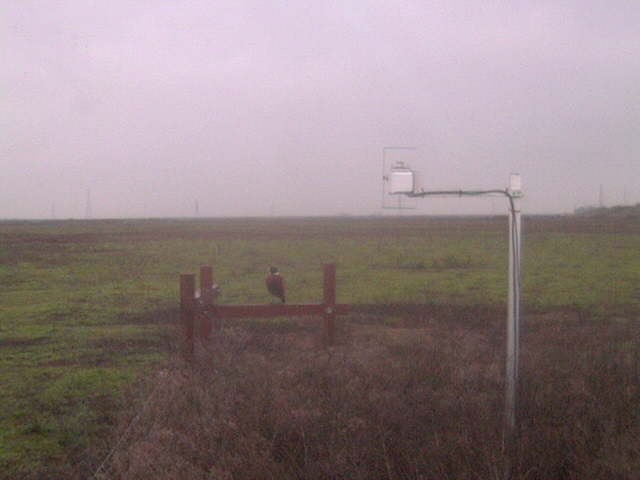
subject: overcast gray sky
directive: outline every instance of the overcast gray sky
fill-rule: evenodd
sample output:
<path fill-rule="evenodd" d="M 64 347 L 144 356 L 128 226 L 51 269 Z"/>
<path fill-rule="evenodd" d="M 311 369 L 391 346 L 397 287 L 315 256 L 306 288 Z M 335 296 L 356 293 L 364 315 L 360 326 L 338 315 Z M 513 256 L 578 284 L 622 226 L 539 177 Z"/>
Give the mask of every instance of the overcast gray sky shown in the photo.
<path fill-rule="evenodd" d="M 598 186 L 603 183 L 606 203 L 640 202 L 640 2 L 636 1 L 325 1 L 109 1 L 1 0 L 0 29 L 2 60 L 0 72 L 0 218 L 47 218 L 54 202 L 58 218 L 83 217 L 89 187 L 94 217 L 191 216 L 198 198 L 201 216 L 367 214 L 380 212 L 382 147 L 392 145 L 419 146 L 412 160 L 426 188 L 503 188 L 511 171 L 521 172 L 526 195 L 525 212 L 564 212 L 598 200 Z M 418 200 L 416 213 L 502 213 L 507 206 L 495 199 L 455 199 Z"/>

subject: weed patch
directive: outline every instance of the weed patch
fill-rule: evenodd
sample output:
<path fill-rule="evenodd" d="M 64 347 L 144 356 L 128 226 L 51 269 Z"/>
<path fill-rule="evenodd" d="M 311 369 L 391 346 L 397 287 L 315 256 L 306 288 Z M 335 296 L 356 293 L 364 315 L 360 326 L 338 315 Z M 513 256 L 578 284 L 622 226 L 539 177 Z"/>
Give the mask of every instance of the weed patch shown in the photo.
<path fill-rule="evenodd" d="M 366 478 L 434 479 L 451 478 L 496 479 L 502 475 L 503 338 L 494 335 L 496 325 L 468 326 L 435 320 L 427 327 L 393 328 L 358 317 L 339 346 L 327 348 L 317 342 L 318 330 L 308 323 L 298 322 L 294 333 L 264 330 L 260 324 L 248 322 L 222 330 L 211 342 L 199 346 L 196 359 L 186 363 L 176 358 L 172 367 L 153 379 L 147 390 L 158 390 L 152 406 L 141 412 L 139 403 L 124 417 L 118 435 L 133 415 L 141 413 L 141 419 L 104 470 L 115 478 L 247 478 L 315 479 Z M 601 325 L 583 330 L 574 325 L 557 324 L 554 328 L 527 333 L 523 356 L 519 454 L 514 479 L 540 480 L 633 478 L 638 464 L 640 426 L 635 412 L 640 390 L 634 379 L 638 374 L 638 327 Z"/>

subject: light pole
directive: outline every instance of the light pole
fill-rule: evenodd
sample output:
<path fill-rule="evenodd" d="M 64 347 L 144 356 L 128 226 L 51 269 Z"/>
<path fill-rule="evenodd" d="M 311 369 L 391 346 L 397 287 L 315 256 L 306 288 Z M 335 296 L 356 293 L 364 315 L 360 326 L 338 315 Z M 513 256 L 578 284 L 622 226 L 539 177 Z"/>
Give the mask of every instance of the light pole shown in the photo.
<path fill-rule="evenodd" d="M 517 393 L 519 370 L 520 311 L 520 288 L 521 272 L 520 268 L 521 256 L 521 216 L 520 199 L 522 195 L 521 190 L 521 181 L 519 175 L 511 175 L 510 186 L 507 191 L 509 202 L 509 269 L 508 273 L 509 277 L 507 331 L 506 359 L 505 372 L 505 430 L 504 441 L 505 461 L 504 476 L 505 480 L 510 480 L 514 460 L 516 455 L 517 415 L 518 400 Z"/>
<path fill-rule="evenodd" d="M 506 197 L 509 202 L 509 248 L 508 291 L 508 309 L 506 331 L 505 399 L 504 420 L 504 480 L 510 480 L 516 453 L 517 421 L 517 395 L 519 364 L 520 307 L 521 298 L 520 289 L 521 269 L 521 215 L 520 200 L 523 196 L 520 174 L 511 174 L 510 178 L 509 187 L 503 190 L 498 189 L 490 190 L 452 190 L 434 191 L 416 190 L 415 181 L 415 173 L 406 164 L 398 164 L 391 169 L 389 193 L 393 195 L 405 195 L 409 197 L 472 196 L 493 196 L 498 195 Z"/>

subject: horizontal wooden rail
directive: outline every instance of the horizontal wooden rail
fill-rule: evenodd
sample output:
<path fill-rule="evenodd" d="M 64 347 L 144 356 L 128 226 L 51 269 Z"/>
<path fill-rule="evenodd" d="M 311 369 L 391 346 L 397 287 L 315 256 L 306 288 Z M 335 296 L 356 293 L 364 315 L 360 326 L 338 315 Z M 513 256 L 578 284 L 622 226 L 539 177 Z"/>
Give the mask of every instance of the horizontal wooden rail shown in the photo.
<path fill-rule="evenodd" d="M 201 306 L 201 311 L 210 312 L 221 318 L 251 318 L 285 316 L 294 316 L 323 315 L 329 313 L 334 313 L 340 315 L 345 314 L 349 312 L 349 305 L 345 304 L 335 304 L 329 307 L 323 304 L 278 304 L 266 305 L 262 304 L 250 305 L 228 305 L 214 304 Z"/>

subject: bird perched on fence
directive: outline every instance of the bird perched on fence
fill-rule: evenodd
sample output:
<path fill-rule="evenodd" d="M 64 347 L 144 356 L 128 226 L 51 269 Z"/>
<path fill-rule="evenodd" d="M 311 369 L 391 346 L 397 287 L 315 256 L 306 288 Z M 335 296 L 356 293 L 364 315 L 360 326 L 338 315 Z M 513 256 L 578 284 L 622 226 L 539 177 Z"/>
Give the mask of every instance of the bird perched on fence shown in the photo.
<path fill-rule="evenodd" d="M 266 278 L 266 285 L 268 290 L 271 295 L 280 299 L 285 304 L 285 289 L 284 280 L 278 269 L 278 268 L 272 266 L 269 270 L 269 273 Z"/>

